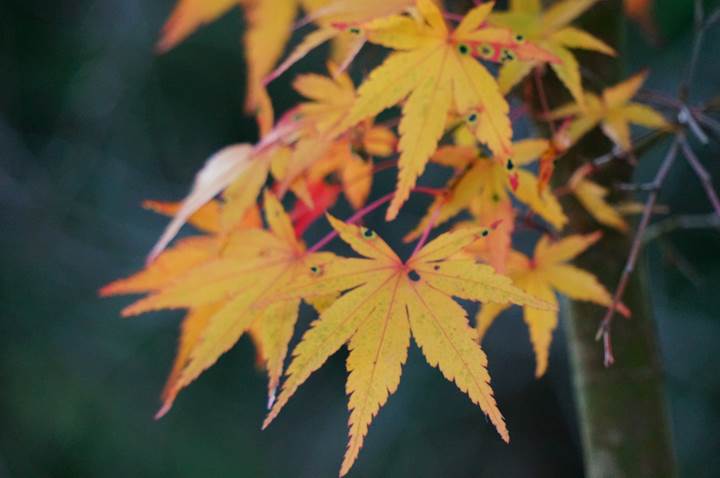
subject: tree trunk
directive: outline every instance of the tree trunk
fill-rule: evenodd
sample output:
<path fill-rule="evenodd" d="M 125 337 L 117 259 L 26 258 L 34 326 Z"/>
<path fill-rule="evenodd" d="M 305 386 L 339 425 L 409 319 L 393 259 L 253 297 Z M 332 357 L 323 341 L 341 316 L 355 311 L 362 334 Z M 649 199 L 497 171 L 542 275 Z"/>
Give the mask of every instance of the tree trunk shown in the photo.
<path fill-rule="evenodd" d="M 634 313 L 629 321 L 616 316 L 612 330 L 612 340 L 616 364 L 606 369 L 603 364 L 602 344 L 594 339 L 603 312 L 596 306 L 583 303 L 565 303 L 562 310 L 567 330 L 568 346 L 587 478 L 660 478 L 677 476 L 668 420 L 657 336 L 648 297 L 648 282 L 642 257 L 622 300 Z M 577 261 L 578 265 L 593 272 L 605 284 L 613 289 L 619 279 L 628 256 L 632 237 L 608 231 L 600 242 Z M 610 0 L 596 5 L 584 18 L 584 28 L 619 48 L 623 45 L 624 18 L 620 0 Z M 608 142 L 598 133 L 590 135 L 558 163 L 558 177 L 563 181 L 586 158 L 598 156 L 609 151 Z M 621 79 L 619 60 L 603 58 L 597 54 L 582 55 L 582 63 L 609 86 Z M 592 179 L 608 187 L 631 179 L 632 169 L 622 161 L 615 161 Z M 573 231 L 592 231 L 598 227 L 573 199 L 569 199 L 564 203 Z"/>

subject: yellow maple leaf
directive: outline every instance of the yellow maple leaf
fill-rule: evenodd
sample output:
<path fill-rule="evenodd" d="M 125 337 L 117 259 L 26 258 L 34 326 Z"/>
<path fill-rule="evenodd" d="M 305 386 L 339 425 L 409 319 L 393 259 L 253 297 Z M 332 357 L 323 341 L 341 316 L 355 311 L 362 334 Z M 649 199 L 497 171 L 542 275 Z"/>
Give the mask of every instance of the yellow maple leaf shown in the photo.
<path fill-rule="evenodd" d="M 467 119 L 479 140 L 487 145 L 499 156 L 510 155 L 512 130 L 508 114 L 508 105 L 500 93 L 493 77 L 474 57 L 469 43 L 494 4 L 484 4 L 472 9 L 454 31 L 449 30 L 440 11 L 431 0 L 417 0 L 418 19 L 407 16 L 393 16 L 373 22 L 366 31 L 369 41 L 396 50 L 378 67 L 374 69 L 358 90 L 358 98 L 350 113 L 339 128 L 344 129 L 366 118 L 374 117 L 383 110 L 399 103 L 406 98 L 399 127 L 400 134 L 399 149 L 400 153 L 397 192 L 388 210 L 387 219 L 393 219 L 407 198 L 418 177 L 423 171 L 445 129 L 447 113 L 453 108 Z"/>
<path fill-rule="evenodd" d="M 309 182 L 314 183 L 333 173 L 337 173 L 342 184 L 346 196 L 353 207 L 360 208 L 368 197 L 372 183 L 372 162 L 362 158 L 357 152 L 362 152 L 369 156 L 388 156 L 394 152 L 396 140 L 394 133 L 389 128 L 373 124 L 370 119 L 355 126 L 351 131 L 332 141 L 316 140 L 327 147 L 315 149 L 315 154 L 309 154 L 294 160 L 293 175 L 304 169 L 308 169 L 307 177 Z M 293 82 L 294 88 L 305 97 L 313 100 L 301 104 L 298 108 L 298 114 L 301 122 L 307 123 L 308 135 L 316 134 L 321 138 L 338 124 L 348 113 L 355 99 L 355 88 L 348 74 L 341 71 L 330 61 L 328 65 L 330 77 L 316 74 L 299 75 Z"/>
<path fill-rule="evenodd" d="M 361 2 L 354 0 L 334 0 L 316 9 L 305 17 L 304 22 L 312 21 L 318 24 L 318 28 L 305 36 L 301 42 L 276 69 L 265 78 L 265 83 L 269 82 L 281 75 L 317 47 L 328 41 L 334 41 L 332 57 L 340 62 L 340 71 L 344 71 L 363 46 L 367 40 L 364 33 L 364 25 L 372 20 L 399 13 L 404 9 L 412 5 L 415 0 L 365 0 Z"/>
<path fill-rule="evenodd" d="M 557 198 L 549 190 L 539 191 L 538 180 L 534 174 L 527 170 L 517 167 L 532 164 L 548 146 L 547 140 L 539 139 L 528 139 L 513 143 L 513 158 L 505 166 L 496 160 L 482 157 L 474 146 L 442 146 L 433 157 L 433 161 L 453 167 L 460 172 L 448 195 L 436 198 L 417 227 L 405 237 L 406 242 L 417 238 L 433 219 L 436 225 L 442 224 L 477 202 L 476 208 L 491 207 L 483 205 L 496 205 L 507 201 L 511 195 L 528 206 L 541 217 L 560 230 L 567 223 L 567 219 Z M 516 183 L 516 187 L 512 187 L 511 181 Z M 439 207 L 439 213 L 433 212 Z"/>
<path fill-rule="evenodd" d="M 336 38 L 337 30 L 327 25 L 343 18 L 347 21 L 360 20 L 382 14 L 392 3 L 406 3 L 411 0 L 384 0 L 382 5 L 378 0 L 368 3 L 364 2 L 353 6 L 349 6 L 343 11 L 340 2 L 321 0 L 254 0 L 249 2 L 246 12 L 249 26 L 244 39 L 246 56 L 248 63 L 248 92 L 246 103 L 246 112 L 262 111 L 268 108 L 264 104 L 267 100 L 265 84 L 280 74 L 318 45 L 329 40 L 333 40 L 334 59 L 352 57 L 362 45 L 344 38 Z M 273 70 L 282 54 L 294 28 L 293 23 L 300 6 L 306 11 L 310 20 L 314 20 L 320 28 L 306 36 L 286 60 Z M 328 16 L 327 12 L 333 9 L 338 10 Z"/>
<path fill-rule="evenodd" d="M 211 201 L 189 217 L 188 222 L 209 235 L 193 236 L 178 241 L 173 247 L 162 252 L 155 261 L 148 263 L 143 270 L 126 278 L 116 280 L 100 289 L 99 293 L 103 297 L 123 294 L 144 293 L 158 290 L 194 267 L 217 255 L 223 249 L 227 236 L 220 226 L 221 205 L 216 201 Z M 180 203 L 153 201 L 145 201 L 142 206 L 163 215 L 174 216 L 181 207 Z M 257 206 L 248 210 L 243 218 L 236 225 L 236 229 L 249 229 L 262 227 L 262 222 Z"/>
<path fill-rule="evenodd" d="M 603 90 L 602 96 L 586 93 L 584 104 L 572 103 L 560 107 L 550 113 L 549 119 L 557 119 L 572 116 L 573 120 L 568 126 L 566 134 L 572 144 L 575 144 L 578 140 L 599 124 L 606 136 L 623 151 L 630 151 L 632 147 L 630 124 L 635 124 L 651 129 L 661 129 L 668 128 L 669 124 L 662 115 L 649 106 L 630 101 L 645 82 L 647 76 L 647 72 L 641 72 L 618 84 Z"/>
<path fill-rule="evenodd" d="M 607 189 L 598 184 L 586 179 L 582 179 L 575 184 L 573 188 L 573 193 L 578 200 L 582 205 L 596 220 L 602 224 L 624 232 L 628 231 L 628 225 L 618 210 L 606 202 L 606 197 L 609 193 Z"/>
<path fill-rule="evenodd" d="M 349 442 L 340 474 L 345 475 L 355 461 L 373 417 L 397 388 L 412 333 L 430 365 L 436 366 L 482 409 L 505 441 L 509 440 L 507 429 L 493 397 L 485 354 L 475 341 L 464 310 L 452 297 L 483 302 L 527 304 L 542 308 L 552 307 L 517 289 L 508 278 L 496 274 L 489 266 L 477 264 L 471 259 L 452 259 L 452 255 L 489 231 L 473 228 L 443 234 L 423 247 L 404 263 L 372 230 L 343 223 L 329 216 L 329 220 L 342 239 L 364 258 L 347 258 L 333 257 L 312 263 L 304 275 L 279 294 L 288 298 L 309 297 L 344 291 L 343 295 L 321 314 L 294 349 L 282 389 L 263 426 L 269 425 L 302 383 L 333 354 L 347 342 L 350 352 L 347 363 L 349 373 L 346 389 L 349 396 L 350 421 Z"/>
<path fill-rule="evenodd" d="M 271 401 L 278 383 L 287 349 L 297 318 L 299 299 L 261 307 L 257 305 L 266 302 L 277 290 L 293 282 L 294 276 L 307 268 L 306 263 L 328 255 L 328 253 L 306 254 L 302 243 L 298 241 L 289 218 L 273 194 L 265 193 L 265 217 L 270 230 L 240 229 L 230 233 L 218 252 L 188 266 L 185 260 L 182 270 L 174 270 L 169 280 L 152 289 L 150 295 L 123 309 L 123 316 L 132 316 L 153 310 L 185 308 L 205 319 L 206 326 L 198 332 L 199 325 L 188 326 L 193 336 L 200 335 L 191 350 L 184 352 L 185 358 L 181 371 L 174 374 L 164 394 L 165 402 L 161 414 L 168 410 L 178 392 L 188 385 L 236 343 L 247 330 L 252 334 L 265 361 L 269 376 L 269 393 Z M 159 268 L 162 257 L 176 250 L 166 251 L 149 269 Z M 181 349 L 186 345 L 181 338 Z"/>
<path fill-rule="evenodd" d="M 176 355 L 172 367 L 161 394 L 162 407 L 156 413 L 155 418 L 158 419 L 165 415 L 171 408 L 179 392 L 179 390 L 176 385 L 179 381 L 185 367 L 190 359 L 192 352 L 201 340 L 208 326 L 210 320 L 217 312 L 222 305 L 219 303 L 207 305 L 198 307 L 190 310 L 183 319 L 181 323 Z"/>
<path fill-rule="evenodd" d="M 126 278 L 117 280 L 99 289 L 100 296 L 105 297 L 124 294 L 134 294 L 160 291 L 194 269 L 219 256 L 227 243 L 227 234 L 219 226 L 220 204 L 216 201 L 211 201 L 190 217 L 188 222 L 211 235 L 194 236 L 180 240 L 171 248 L 164 251 L 141 271 Z M 182 322 L 176 357 L 165 387 L 161 396 L 163 406 L 156 416 L 160 417 L 168 411 L 179 390 L 174 387 L 194 345 L 198 342 L 209 319 L 217 310 L 220 304 L 211 304 L 190 310 Z M 181 206 L 177 203 L 145 201 L 142 206 L 164 215 L 174 215 Z M 263 227 L 258 208 L 252 207 L 237 226 L 238 229 L 250 229 Z M 260 341 L 255 339 L 256 346 Z"/>
<path fill-rule="evenodd" d="M 326 76 L 313 73 L 298 75 L 293 82 L 293 88 L 304 97 L 310 100 L 299 105 L 298 110 L 301 120 L 307 123 L 319 134 L 324 134 L 336 126 L 351 109 L 355 100 L 355 88 L 352 80 L 347 73 L 339 71 L 334 63 L 328 62 L 327 66 L 330 76 Z"/>
<path fill-rule="evenodd" d="M 105 297 L 123 294 L 143 293 L 158 290 L 172 281 L 179 276 L 216 255 L 222 245 L 222 240 L 213 236 L 195 236 L 178 241 L 172 248 L 164 251 L 158 256 L 156 260 L 149 264 L 141 271 L 126 278 L 116 280 L 100 289 L 100 296 Z"/>
<path fill-rule="evenodd" d="M 572 299 L 592 302 L 608 307 L 612 304 L 612 297 L 602 284 L 591 274 L 567 263 L 600 239 L 600 233 L 585 235 L 574 235 L 552 242 L 547 236 L 543 236 L 538 242 L 532 259 L 514 250 L 508 263 L 508 274 L 519 287 L 536 297 L 555 306 L 555 310 L 549 309 L 542 310 L 529 306 L 523 306 L 524 320 L 529 328 L 530 338 L 536 357 L 535 377 L 541 377 L 547 370 L 552 334 L 557 326 L 558 318 L 556 291 L 561 293 Z M 476 317 L 476 324 L 479 340 L 483 338 L 487 330 L 499 314 L 507 307 L 503 305 L 489 304 L 482 306 Z M 629 313 L 622 304 L 618 309 L 625 314 Z"/>
<path fill-rule="evenodd" d="M 243 6 L 247 24 L 244 40 L 245 51 L 248 67 L 248 89 L 245 108 L 248 113 L 259 113 L 261 125 L 266 129 L 271 123 L 272 108 L 263 81 L 275 66 L 284 51 L 293 30 L 293 23 L 301 7 L 310 12 L 326 4 L 327 0 L 179 0 L 163 28 L 156 48 L 159 53 L 167 52 L 181 42 L 201 26 L 217 19 L 236 6 Z"/>
<path fill-rule="evenodd" d="M 570 49 L 584 49 L 615 56 L 615 50 L 587 32 L 567 25 L 597 2 L 597 0 L 566 0 L 557 2 L 543 12 L 540 0 L 510 0 L 510 11 L 493 13 L 488 20 L 491 24 L 509 28 L 548 51 L 560 60 L 549 65 L 578 103 L 582 103 L 584 99 L 579 65 Z M 502 65 L 498 79 L 502 92 L 507 93 L 525 77 L 541 62 L 523 60 Z"/>

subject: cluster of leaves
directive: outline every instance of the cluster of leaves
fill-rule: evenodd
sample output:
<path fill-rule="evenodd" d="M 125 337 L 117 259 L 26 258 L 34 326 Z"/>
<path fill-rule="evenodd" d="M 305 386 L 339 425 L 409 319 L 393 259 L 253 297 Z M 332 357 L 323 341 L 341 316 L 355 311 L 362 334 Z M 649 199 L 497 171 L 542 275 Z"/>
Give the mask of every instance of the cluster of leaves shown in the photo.
<path fill-rule="evenodd" d="M 612 46 L 569 24 L 595 4 L 595 0 L 564 0 L 543 11 L 540 0 L 511 0 L 508 11 L 493 11 L 494 2 L 481 3 L 460 14 L 449 12 L 439 0 L 181 0 L 164 28 L 157 50 L 168 51 L 200 26 L 239 4 L 246 12 L 245 52 L 248 63 L 247 110 L 257 116 L 262 138 L 255 144 L 233 144 L 213 155 L 198 174 L 190 194 L 180 203 L 148 202 L 146 207 L 173 217 L 141 272 L 103 287 L 101 295 L 141 293 L 148 295 L 123 310 L 124 317 L 161 309 L 186 309 L 177 356 L 162 397 L 164 415 L 182 390 L 248 333 L 268 374 L 269 425 L 303 382 L 343 345 L 348 344 L 349 445 L 340 471 L 343 476 L 354 463 L 374 416 L 398 386 L 412 334 L 427 360 L 480 406 L 505 442 L 510 437 L 494 398 L 480 341 L 495 318 L 511 304 L 522 306 L 536 357 L 536 376 L 546 372 L 552 334 L 558 322 L 556 293 L 610 307 L 611 296 L 592 274 L 568 263 L 600 238 L 601 233 L 563 233 L 569 223 L 558 196 L 571 193 L 600 224 L 622 232 L 628 229 L 620 206 L 606 202 L 607 190 L 588 179 L 592 169 L 582 169 L 561 190 L 550 187 L 555 162 L 582 137 L 598 125 L 620 151 L 631 151 L 630 123 L 657 130 L 669 127 L 661 114 L 632 100 L 646 77 L 642 73 L 597 94 L 585 92 L 574 48 L 615 56 Z M 550 137 L 513 138 L 513 121 L 531 109 L 522 105 L 511 111 L 508 98 L 528 74 L 540 82 L 550 69 L 567 89 L 572 102 L 545 113 L 544 121 L 563 123 Z M 373 230 L 355 225 L 369 212 L 388 202 L 387 220 L 395 219 L 412 193 L 430 193 L 434 198 L 421 222 L 403 240 L 418 242 L 410 257 L 403 261 Z M 327 76 L 308 72 L 293 79 L 293 88 L 306 99 L 276 120 L 265 86 L 325 41 L 333 42 Z M 303 241 L 304 231 L 336 204 L 341 192 L 357 213 L 344 222 L 327 215 L 333 232 L 308 249 Z M 356 87 L 349 73 L 361 48 L 368 43 L 390 51 Z M 282 377 L 301 300 L 313 306 L 320 315 L 303 334 Z M 396 191 L 368 203 L 375 172 L 398 166 Z M 314 27 L 278 66 L 299 9 L 307 13 L 300 25 Z M 514 249 L 514 236 L 523 228 L 540 232 L 532 258 Z M 430 162 L 449 178 L 442 189 L 417 186 Z M 320 250 L 337 235 L 362 257 L 343 257 Z M 482 303 L 472 329 L 465 310 L 454 298 Z M 202 232 L 171 243 L 185 223 Z M 431 231 L 452 221 L 451 230 L 428 241 Z M 390 109 L 389 119 L 377 118 Z M 621 303 L 616 310 L 630 314 Z"/>

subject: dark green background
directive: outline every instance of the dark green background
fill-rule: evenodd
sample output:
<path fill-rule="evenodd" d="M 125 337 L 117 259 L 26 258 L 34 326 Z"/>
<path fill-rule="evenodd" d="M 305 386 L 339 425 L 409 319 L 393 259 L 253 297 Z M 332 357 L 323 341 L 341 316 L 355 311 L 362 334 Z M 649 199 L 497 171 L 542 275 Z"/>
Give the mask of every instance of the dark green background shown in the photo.
<path fill-rule="evenodd" d="M 243 19 L 237 10 L 197 34 L 176 50 L 159 58 L 151 51 L 158 31 L 171 6 L 171 1 L 4 0 L 0 6 L 0 456 L 0 477 L 228 477 L 335 477 L 345 447 L 347 414 L 344 393 L 344 352 L 339 353 L 304 386 L 276 422 L 261 434 L 266 378 L 254 368 L 252 347 L 246 338 L 181 396 L 172 412 L 158 423 L 152 419 L 160 390 L 173 357 L 179 313 L 161 313 L 123 321 L 117 313 L 130 299 L 98 300 L 97 287 L 137 269 L 166 221 L 137 207 L 146 198 L 175 199 L 183 195 L 204 158 L 225 144 L 256 139 L 255 121 L 242 115 L 245 67 L 239 42 Z M 557 331 L 548 375 L 537 382 L 532 376 L 534 365 L 525 328 L 516 311 L 492 328 L 486 340 L 495 391 L 512 433 L 512 444 L 504 446 L 478 409 L 428 365 L 413 346 L 400 388 L 375 420 L 352 476 L 465 477 L 580 477 L 582 466 L 562 330 Z M 684 477 L 716 476 L 720 443 L 720 378 L 717 355 L 720 266 L 720 236 L 713 231 L 677 233 L 650 247 L 648 256 L 678 456 Z M 659 48 L 648 44 L 634 26 L 629 27 L 625 60 L 628 72 L 651 66 L 650 87 L 673 93 L 690 48 L 691 1 L 659 0 L 659 19 L 665 42 Z M 681 213 L 710 211 L 694 175 L 680 162 L 661 201 Z M 720 34 L 709 34 L 698 77 L 697 100 L 718 93 Z M 380 214 L 368 219 L 392 238 L 416 221 L 424 202 L 410 204 L 402 221 L 383 227 Z M 270 90 L 281 110 L 296 98 L 282 79 Z M 692 280 L 667 259 L 668 243 L 690 263 Z M 702 150 L 702 159 L 720 177 L 717 145 Z M 644 178 L 655 169 L 660 154 L 644 157 L 640 173 Z M 375 191 L 390 189 L 394 172 L 386 173 Z M 319 66 L 317 54 L 299 69 Z"/>

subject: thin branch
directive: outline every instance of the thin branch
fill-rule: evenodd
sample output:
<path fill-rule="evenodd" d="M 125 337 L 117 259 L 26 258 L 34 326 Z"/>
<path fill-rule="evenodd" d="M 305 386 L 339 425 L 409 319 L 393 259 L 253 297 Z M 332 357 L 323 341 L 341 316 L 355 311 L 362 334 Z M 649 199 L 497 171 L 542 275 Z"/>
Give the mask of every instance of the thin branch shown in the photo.
<path fill-rule="evenodd" d="M 429 221 L 427 225 L 423 231 L 421 236 L 417 242 L 413 251 L 410 257 L 414 257 L 422 248 L 426 242 L 432 229 L 433 229 L 436 223 L 440 213 L 442 204 L 438 204 L 434 209 L 432 213 Z"/>
<path fill-rule="evenodd" d="M 708 144 L 709 139 L 698 123 L 695 119 L 691 111 L 687 106 L 683 105 L 677 115 L 678 121 L 681 125 L 686 125 L 697 139 L 703 144 Z"/>
<path fill-rule="evenodd" d="M 720 200 L 713 186 L 712 178 L 695 154 L 684 136 L 679 136 L 679 140 L 683 151 L 683 155 L 695 172 L 698 178 L 699 178 L 709 200 L 716 214 L 720 217 Z"/>
<path fill-rule="evenodd" d="M 358 221 L 384 204 L 391 201 L 395 194 L 395 192 L 391 192 L 379 198 L 356 212 L 345 221 L 350 224 L 352 224 Z M 333 240 L 338 235 L 337 231 L 333 230 L 323 237 L 306 251 L 309 253 L 317 252 Z M 432 188 L 420 187 L 416 187 L 411 191 L 436 196 L 443 191 Z"/>
<path fill-rule="evenodd" d="M 654 103 L 659 106 L 675 109 L 679 109 L 683 107 L 683 103 L 675 98 L 668 96 L 661 92 L 652 90 L 645 89 L 638 93 L 637 98 L 647 102 Z"/>
<path fill-rule="evenodd" d="M 678 215 L 669 217 L 649 226 L 646 230 L 643 240 L 644 245 L 676 230 L 714 229 L 720 232 L 720 216 L 710 212 L 710 214 L 686 215 Z"/>
<path fill-rule="evenodd" d="M 720 139 L 720 122 L 702 112 L 694 112 L 694 116 L 695 116 L 698 122 L 704 126 L 713 134 Z"/>
<path fill-rule="evenodd" d="M 621 191 L 638 192 L 649 192 L 654 191 L 657 187 L 653 180 L 653 182 L 641 183 L 615 183 L 615 188 Z"/>
<path fill-rule="evenodd" d="M 704 281 L 702 277 L 693 266 L 675 247 L 669 240 L 662 240 L 659 244 L 665 260 L 676 269 L 690 282 L 697 288 L 701 287 Z"/>
<path fill-rule="evenodd" d="M 667 177 L 677 157 L 680 138 L 676 138 L 672 144 L 659 168 L 653 181 L 655 186 L 649 194 L 644 207 L 642 216 L 633 241 L 630 252 L 610 306 L 607 310 L 596 335 L 597 339 L 603 338 L 604 348 L 604 363 L 607 368 L 614 362 L 610 332 L 612 319 L 618 306 L 621 302 L 630 277 L 635 267 L 639 252 L 643 243 L 642 239 L 651 219 L 659 192 Z"/>
<path fill-rule="evenodd" d="M 358 221 L 362 218 L 382 205 L 390 201 L 396 193 L 392 192 L 381 197 L 358 211 L 345 221 L 350 224 Z M 306 251 L 312 253 L 316 252 L 329 243 L 338 235 L 337 231 L 333 229 Z"/>
<path fill-rule="evenodd" d="M 690 87 L 693 83 L 694 78 L 699 58 L 705 31 L 704 20 L 704 9 L 702 0 L 694 0 L 694 10 L 695 28 L 696 32 L 691 54 L 691 58 L 685 73 L 685 77 L 679 88 L 679 97 L 682 102 L 687 102 L 690 95 Z"/>
<path fill-rule="evenodd" d="M 558 240 L 558 234 L 552 229 L 548 227 L 544 224 L 540 222 L 535 219 L 535 215 L 533 211 L 528 209 L 525 215 L 523 216 L 521 224 L 527 228 L 527 229 L 537 231 L 541 233 L 550 236 L 554 240 Z"/>
<path fill-rule="evenodd" d="M 543 116 L 546 120 L 553 135 L 553 138 L 556 134 L 556 130 L 554 122 L 550 117 L 550 111 L 548 99 L 545 91 L 542 79 L 542 72 L 541 67 L 537 66 L 533 69 L 535 85 L 537 93 L 540 101 L 541 106 L 543 110 Z"/>
<path fill-rule="evenodd" d="M 713 11 L 713 12 L 708 18 L 705 25 L 705 28 L 708 28 L 713 25 L 719 21 L 720 21 L 720 6 Z"/>

